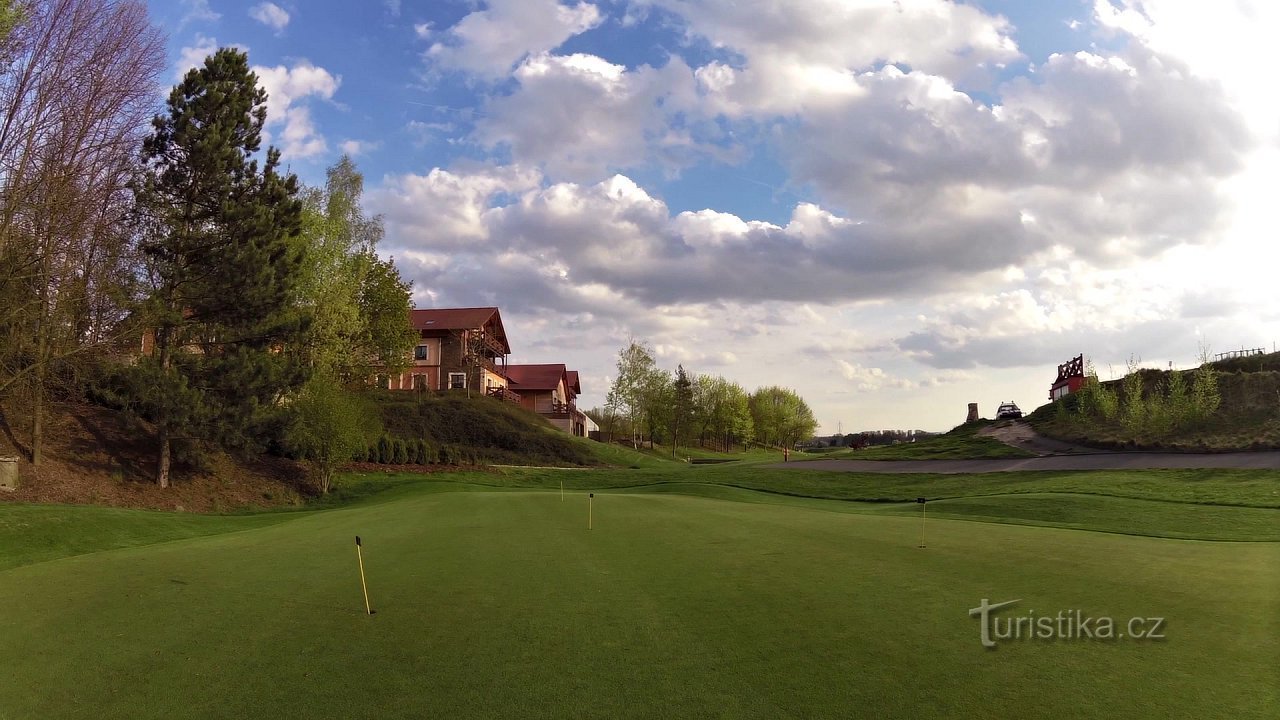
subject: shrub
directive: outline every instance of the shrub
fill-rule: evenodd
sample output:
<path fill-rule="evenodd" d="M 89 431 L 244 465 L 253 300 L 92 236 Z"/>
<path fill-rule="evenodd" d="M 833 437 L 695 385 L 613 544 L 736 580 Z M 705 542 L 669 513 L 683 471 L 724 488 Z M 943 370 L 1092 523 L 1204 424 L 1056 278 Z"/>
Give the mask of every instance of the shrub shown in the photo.
<path fill-rule="evenodd" d="M 1139 432 L 1145 425 L 1147 407 L 1143 401 L 1143 378 L 1135 360 L 1131 357 L 1128 366 L 1129 371 L 1122 380 L 1121 389 L 1123 394 L 1122 421 L 1126 429 L 1133 434 Z"/>
<path fill-rule="evenodd" d="M 1195 372 L 1191 389 L 1191 402 L 1194 414 L 1197 419 L 1203 420 L 1213 415 L 1219 408 L 1221 401 L 1221 397 L 1218 385 L 1217 373 L 1209 363 L 1205 362 Z"/>

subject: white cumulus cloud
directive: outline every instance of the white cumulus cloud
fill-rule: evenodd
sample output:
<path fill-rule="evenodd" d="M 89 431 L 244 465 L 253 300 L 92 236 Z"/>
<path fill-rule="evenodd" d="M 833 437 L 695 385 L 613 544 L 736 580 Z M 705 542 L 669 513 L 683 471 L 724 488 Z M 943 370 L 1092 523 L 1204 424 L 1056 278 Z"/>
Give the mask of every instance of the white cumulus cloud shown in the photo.
<path fill-rule="evenodd" d="M 484 9 L 475 11 L 444 32 L 444 38 L 430 46 L 426 55 L 440 65 L 494 78 L 504 76 L 525 57 L 551 51 L 572 37 L 595 27 L 602 22 L 603 16 L 596 6 L 589 3 L 563 4 L 557 0 L 490 0 Z"/>
<path fill-rule="evenodd" d="M 250 8 L 248 13 L 251 18 L 273 29 L 278 33 L 284 29 L 290 21 L 290 14 L 279 6 L 271 2 L 264 2 Z"/>

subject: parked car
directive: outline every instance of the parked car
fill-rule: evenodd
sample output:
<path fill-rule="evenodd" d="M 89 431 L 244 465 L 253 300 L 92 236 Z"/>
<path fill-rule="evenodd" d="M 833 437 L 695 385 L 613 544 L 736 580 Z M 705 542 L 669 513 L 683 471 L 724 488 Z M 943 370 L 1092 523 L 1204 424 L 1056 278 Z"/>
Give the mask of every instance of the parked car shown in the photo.
<path fill-rule="evenodd" d="M 1023 413 L 1014 402 L 1007 402 L 1000 404 L 996 414 L 996 419 L 1017 419 L 1023 417 Z"/>

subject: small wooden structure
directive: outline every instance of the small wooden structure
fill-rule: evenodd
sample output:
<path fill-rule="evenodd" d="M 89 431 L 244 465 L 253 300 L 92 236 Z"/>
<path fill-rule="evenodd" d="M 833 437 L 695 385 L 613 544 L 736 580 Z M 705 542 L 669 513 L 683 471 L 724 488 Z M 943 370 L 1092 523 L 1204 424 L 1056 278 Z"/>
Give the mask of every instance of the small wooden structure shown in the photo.
<path fill-rule="evenodd" d="M 18 488 L 19 484 L 19 457 L 0 456 L 0 490 L 13 490 Z"/>
<path fill-rule="evenodd" d="M 1215 361 L 1243 357 L 1258 356 L 1266 354 L 1265 348 L 1242 349 L 1241 350 L 1215 354 Z"/>
<path fill-rule="evenodd" d="M 1058 374 L 1049 391 L 1049 399 L 1053 401 L 1079 390 L 1085 382 L 1085 376 L 1083 355 L 1081 354 L 1058 366 Z"/>

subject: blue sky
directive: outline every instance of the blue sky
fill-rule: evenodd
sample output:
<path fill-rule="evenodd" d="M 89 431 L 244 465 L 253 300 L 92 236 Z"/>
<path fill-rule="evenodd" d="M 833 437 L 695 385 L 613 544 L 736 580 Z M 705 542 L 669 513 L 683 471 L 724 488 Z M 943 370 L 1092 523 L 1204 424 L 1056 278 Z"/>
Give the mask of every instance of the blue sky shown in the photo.
<path fill-rule="evenodd" d="M 1280 176 L 1280 99 L 1266 70 L 1279 59 L 1271 41 L 1280 19 L 1269 3 L 1202 4 L 1163 0 L 1029 1 L 855 0 L 446 0 L 386 2 L 151 2 L 152 16 L 169 34 L 171 81 L 216 46 L 241 46 L 271 94 L 268 133 L 296 174 L 314 184 L 345 150 L 366 174 L 368 210 L 385 215 L 388 233 L 382 248 L 414 282 L 418 306 L 500 304 L 518 362 L 565 362 L 583 372 L 587 405 L 602 401 L 617 350 L 632 337 L 652 343 L 663 366 L 725 375 L 746 385 L 794 386 L 813 406 L 825 431 L 891 427 L 945 429 L 962 420 L 965 403 L 1015 400 L 1028 410 L 1041 403 L 1057 364 L 1083 351 L 1106 377 L 1129 363 L 1188 366 L 1201 347 L 1271 346 L 1280 329 L 1267 263 L 1276 229 L 1266 191 Z"/>

